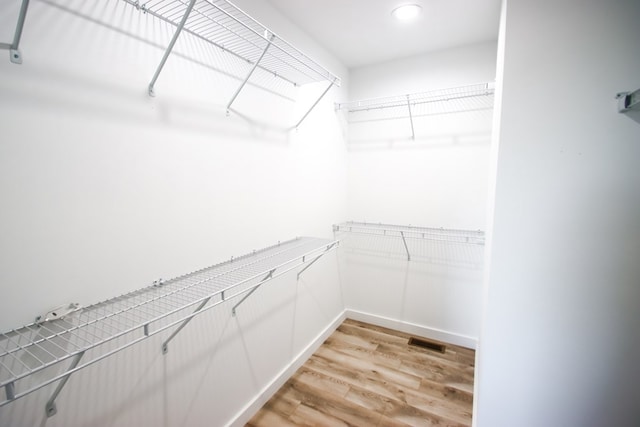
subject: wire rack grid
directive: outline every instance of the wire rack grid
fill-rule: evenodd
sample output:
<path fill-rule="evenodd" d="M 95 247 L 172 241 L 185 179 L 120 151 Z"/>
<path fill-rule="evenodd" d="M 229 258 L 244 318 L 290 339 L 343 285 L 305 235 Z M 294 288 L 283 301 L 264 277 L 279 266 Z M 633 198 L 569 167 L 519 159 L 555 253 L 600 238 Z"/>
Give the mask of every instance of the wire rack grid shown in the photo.
<path fill-rule="evenodd" d="M 0 334 L 0 386 L 5 390 L 5 399 L 0 401 L 2 406 L 54 382 L 68 378 L 69 374 L 77 371 L 149 337 L 178 325 L 171 338 L 197 314 L 235 297 L 252 292 L 265 282 L 306 264 L 305 270 L 317 258 L 336 246 L 337 242 L 325 239 L 305 237 L 278 244 L 231 260 L 98 303 L 80 310 L 67 317 L 44 323 L 35 323 Z M 50 368 L 72 359 L 71 367 L 61 373 Z M 91 354 L 78 361 L 90 349 Z"/>
<path fill-rule="evenodd" d="M 295 85 L 302 85 L 306 83 L 328 81 L 340 86 L 340 79 L 309 57 L 281 38 L 230 2 L 225 0 L 198 0 L 186 21 L 183 30 L 250 64 L 254 64 L 259 61 L 258 68 L 283 79 Z M 177 27 L 187 11 L 189 0 L 152 0 L 146 1 L 122 0 L 137 7 L 145 12 Z M 271 35 L 275 36 L 271 42 L 271 47 L 264 56 L 260 59 L 267 46 Z"/>
<path fill-rule="evenodd" d="M 476 269 L 482 266 L 484 249 L 485 235 L 483 231 L 409 226 L 386 224 L 375 224 L 360 222 L 347 222 L 333 226 L 335 237 L 340 236 L 343 248 L 355 253 L 401 259 L 412 261 L 419 261 L 450 266 Z"/>
<path fill-rule="evenodd" d="M 493 83 L 481 83 L 469 85 L 435 90 L 424 92 L 348 102 L 336 104 L 336 109 L 345 111 L 349 113 L 349 122 L 408 118 L 411 114 L 414 118 L 431 115 L 479 110 L 492 108 L 493 104 L 495 88 Z"/>

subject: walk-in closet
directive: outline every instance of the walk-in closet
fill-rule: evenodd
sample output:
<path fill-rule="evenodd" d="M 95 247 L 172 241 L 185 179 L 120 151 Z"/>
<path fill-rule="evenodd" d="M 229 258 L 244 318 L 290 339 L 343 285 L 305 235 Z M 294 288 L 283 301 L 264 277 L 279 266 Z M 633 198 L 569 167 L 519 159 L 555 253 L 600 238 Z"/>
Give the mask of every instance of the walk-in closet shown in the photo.
<path fill-rule="evenodd" d="M 488 0 L 4 0 L 0 12 L 0 427 L 400 426 L 562 427 L 637 426 L 640 301 L 640 77 L 640 2 Z"/>

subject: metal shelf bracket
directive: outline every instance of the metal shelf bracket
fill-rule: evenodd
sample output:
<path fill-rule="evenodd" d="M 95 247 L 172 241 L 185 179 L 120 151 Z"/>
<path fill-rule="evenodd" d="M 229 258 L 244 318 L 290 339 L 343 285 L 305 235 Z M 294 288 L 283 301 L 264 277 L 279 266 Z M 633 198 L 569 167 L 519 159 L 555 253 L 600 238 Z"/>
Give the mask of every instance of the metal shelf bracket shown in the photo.
<path fill-rule="evenodd" d="M 237 307 L 240 305 L 254 292 L 263 284 L 272 278 L 274 273 L 277 269 L 273 269 L 269 271 L 269 272 L 264 278 L 260 280 L 258 284 L 253 287 L 240 301 L 233 306 L 232 311 L 232 315 L 235 316 Z"/>
<path fill-rule="evenodd" d="M 12 63 L 18 64 L 22 64 L 22 55 L 19 49 L 19 45 L 29 4 L 29 0 L 23 0 L 20 10 L 12 43 L 0 43 L 0 48 L 4 49 L 8 49 L 10 54 L 9 58 Z"/>
<path fill-rule="evenodd" d="M 165 355 L 168 353 L 168 344 L 188 323 L 192 320 L 196 313 L 197 313 L 203 309 L 209 301 L 210 301 L 211 297 L 207 297 L 209 298 L 204 299 L 200 304 L 194 311 L 190 317 L 186 318 L 162 344 L 162 354 Z M 148 325 L 146 330 L 144 335 L 148 335 Z"/>
<path fill-rule="evenodd" d="M 153 77 L 149 85 L 148 90 L 149 96 L 154 97 L 155 93 L 154 86 L 175 44 L 192 10 L 196 0 L 190 0 L 184 15 L 179 23 L 173 36 Z"/>
<path fill-rule="evenodd" d="M 333 79 L 328 86 L 319 97 L 295 125 L 291 128 L 297 130 L 300 125 L 307 117 L 311 112 L 324 97 L 333 86 L 335 85 L 337 78 Z"/>
<path fill-rule="evenodd" d="M 407 95 L 407 104 L 410 122 L 412 135 L 412 139 L 415 140 L 415 133 L 414 128 L 413 117 L 412 113 L 410 95 Z"/>
<path fill-rule="evenodd" d="M 407 253 L 407 260 L 409 261 L 411 260 L 411 256 L 407 245 L 404 233 L 404 231 L 400 231 L 400 232 L 405 249 Z"/>
<path fill-rule="evenodd" d="M 297 280 L 299 280 L 302 273 L 317 261 L 329 251 L 337 244 L 337 242 L 333 242 L 333 243 L 327 246 L 324 252 L 323 252 L 317 256 L 311 261 L 301 270 L 297 273 Z"/>
<path fill-rule="evenodd" d="M 61 379 L 49 400 L 47 402 L 45 406 L 45 412 L 48 418 L 54 416 L 57 412 L 57 407 L 55 401 L 59 394 L 66 384 L 72 373 L 70 372 Z M 72 371 L 76 368 L 84 354 L 84 350 L 75 356 L 72 361 L 67 371 Z"/>
<path fill-rule="evenodd" d="M 251 76 L 259 65 L 261 61 L 264 57 L 272 43 L 275 38 L 274 34 L 269 35 L 265 33 L 265 37 L 267 41 L 267 44 L 261 54 L 259 58 L 257 59 L 239 87 L 238 87 L 236 91 L 227 105 L 226 110 L 228 116 L 231 106 L 250 78 Z"/>

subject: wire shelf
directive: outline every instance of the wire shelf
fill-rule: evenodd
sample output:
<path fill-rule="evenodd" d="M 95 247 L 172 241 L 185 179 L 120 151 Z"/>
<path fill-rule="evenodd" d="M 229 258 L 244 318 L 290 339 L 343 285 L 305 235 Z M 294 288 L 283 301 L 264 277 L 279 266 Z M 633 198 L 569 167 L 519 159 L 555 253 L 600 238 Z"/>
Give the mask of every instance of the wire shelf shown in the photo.
<path fill-rule="evenodd" d="M 295 85 L 302 85 L 306 83 L 328 81 L 340 85 L 340 79 L 312 59 L 278 36 L 274 37 L 269 50 L 260 61 L 260 58 L 268 43 L 269 36 L 274 33 L 227 0 L 197 0 L 185 23 L 183 30 L 251 64 L 260 63 L 258 67 Z M 187 12 L 189 0 L 151 0 L 147 1 L 123 0 L 174 26 L 178 27 L 182 18 Z"/>
<path fill-rule="evenodd" d="M 333 226 L 335 236 L 343 242 L 341 246 L 356 253 L 402 259 L 413 261 L 423 261 L 435 264 L 442 264 L 459 267 L 478 268 L 482 266 L 485 240 L 485 233 L 480 230 L 469 230 L 393 225 L 389 224 L 375 224 L 359 222 L 346 222 Z"/>
<path fill-rule="evenodd" d="M 336 109 L 347 111 L 348 113 L 373 112 L 377 110 L 382 110 L 379 114 L 383 116 L 396 118 L 409 117 L 409 106 L 414 117 L 427 114 L 441 114 L 453 112 L 461 112 L 483 108 L 493 108 L 494 83 L 481 83 L 476 84 L 410 94 L 340 103 L 336 103 Z M 350 121 L 358 118 L 350 115 Z"/>
<path fill-rule="evenodd" d="M 240 295 L 245 296 L 233 309 L 234 314 L 237 306 L 249 295 L 265 282 L 306 264 L 298 275 L 324 254 L 336 246 L 337 242 L 326 239 L 304 237 L 285 242 L 197 271 L 166 281 L 160 281 L 151 286 L 80 309 L 68 316 L 47 322 L 35 323 L 0 334 L 0 386 L 5 392 L 5 399 L 0 401 L 2 406 L 54 382 L 62 380 L 62 385 L 75 372 L 160 332 L 176 327 L 163 346 L 163 352 L 167 352 L 167 344 L 195 315 Z M 61 371 L 61 362 L 71 360 L 70 368 Z M 48 415 L 55 413 L 55 408 L 51 411 L 47 407 Z"/>

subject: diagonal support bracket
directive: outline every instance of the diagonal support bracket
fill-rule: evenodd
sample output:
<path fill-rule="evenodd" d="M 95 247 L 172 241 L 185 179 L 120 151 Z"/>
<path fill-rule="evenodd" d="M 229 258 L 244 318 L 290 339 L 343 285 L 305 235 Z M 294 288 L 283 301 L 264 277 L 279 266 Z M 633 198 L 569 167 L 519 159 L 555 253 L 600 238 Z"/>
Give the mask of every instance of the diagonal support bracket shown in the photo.
<path fill-rule="evenodd" d="M 237 97 L 244 87 L 252 75 L 267 52 L 273 41 L 276 35 L 272 34 L 268 37 L 264 37 L 267 39 L 267 44 L 262 52 L 260 56 L 255 62 L 253 66 L 241 84 L 236 91 L 227 105 L 226 110 L 228 115 L 232 104 L 233 104 Z"/>
<path fill-rule="evenodd" d="M 295 125 L 290 129 L 297 129 L 300 125 L 307 117 L 316 106 L 323 98 L 333 86 L 336 82 L 337 78 L 330 82 L 328 86 L 319 97 Z"/>
<path fill-rule="evenodd" d="M 415 135 L 413 119 L 412 114 L 411 103 L 410 99 L 410 95 L 407 95 L 407 104 L 410 122 L 412 135 L 412 139 L 415 140 Z"/>
<path fill-rule="evenodd" d="M 251 289 L 238 303 L 233 306 L 232 311 L 232 315 L 235 316 L 237 307 L 240 305 L 254 292 L 264 283 L 272 278 L 274 273 L 277 269 L 273 269 L 269 271 L 269 272 L 264 278 L 260 280 L 260 282 Z"/>
<path fill-rule="evenodd" d="M 47 417 L 53 417 L 57 412 L 57 407 L 55 401 L 59 394 L 66 384 L 71 375 L 71 372 L 62 378 L 58 384 L 52 395 L 45 405 L 45 412 Z M 71 371 L 75 369 L 80 361 L 84 354 L 84 351 L 80 352 L 81 353 L 76 354 L 69 367 L 67 371 Z"/>
<path fill-rule="evenodd" d="M 190 1 L 180 22 L 171 40 L 155 73 L 149 85 L 148 90 L 149 96 L 155 96 L 154 86 L 168 58 L 171 53 L 180 34 L 195 4 L 196 0 L 190 0 Z"/>
<path fill-rule="evenodd" d="M 205 307 L 212 297 L 210 296 L 202 301 L 201 303 L 188 318 L 186 318 L 162 344 L 162 354 L 165 355 L 168 353 L 168 345 L 171 340 L 192 320 L 195 315 Z M 224 295 L 223 298 L 224 300 Z"/>
<path fill-rule="evenodd" d="M 302 269 L 297 273 L 297 280 L 299 280 L 302 273 L 317 261 L 334 247 L 337 243 L 338 242 L 334 242 L 330 245 L 328 245 L 324 252 L 317 256 L 311 261 Z"/>
<path fill-rule="evenodd" d="M 404 246 L 407 253 L 407 258 L 409 262 L 411 259 L 410 253 L 408 248 L 407 243 L 405 238 L 404 233 L 405 232 L 401 231 L 400 232 L 403 242 Z"/>
<path fill-rule="evenodd" d="M 22 57 L 21 53 L 19 49 L 20 40 L 22 35 L 24 24 L 29 4 L 29 0 L 23 0 L 21 6 L 18 17 L 13 40 L 12 43 L 0 43 L 0 48 L 9 50 L 10 56 L 9 58 L 12 63 L 18 64 L 22 64 Z"/>

